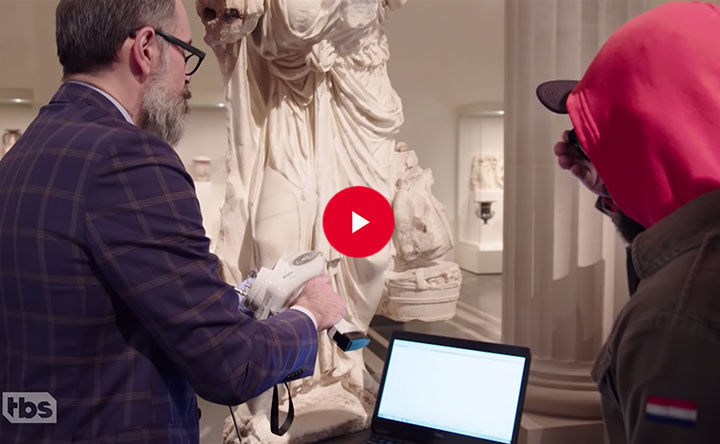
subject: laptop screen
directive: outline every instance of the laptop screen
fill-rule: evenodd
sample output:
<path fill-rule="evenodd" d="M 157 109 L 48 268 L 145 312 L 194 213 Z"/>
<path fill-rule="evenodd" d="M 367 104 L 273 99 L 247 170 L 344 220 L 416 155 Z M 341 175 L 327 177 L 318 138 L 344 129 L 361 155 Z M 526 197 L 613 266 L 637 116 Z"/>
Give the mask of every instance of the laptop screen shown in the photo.
<path fill-rule="evenodd" d="M 525 369 L 526 357 L 399 339 L 395 339 L 389 357 L 381 396 L 376 417 L 507 444 L 512 441 Z"/>

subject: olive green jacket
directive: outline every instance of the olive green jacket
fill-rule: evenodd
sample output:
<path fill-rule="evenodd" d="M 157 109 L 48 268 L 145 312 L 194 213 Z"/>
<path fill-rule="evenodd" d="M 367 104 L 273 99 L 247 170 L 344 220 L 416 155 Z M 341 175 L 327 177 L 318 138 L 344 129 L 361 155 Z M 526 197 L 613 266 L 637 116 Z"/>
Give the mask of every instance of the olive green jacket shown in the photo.
<path fill-rule="evenodd" d="M 697 198 L 663 219 L 636 237 L 628 249 L 628 274 L 632 296 L 620 313 L 608 338 L 595 363 L 593 375 L 601 394 L 606 429 L 612 444 L 701 443 L 720 443 L 720 191 L 714 191 Z"/>

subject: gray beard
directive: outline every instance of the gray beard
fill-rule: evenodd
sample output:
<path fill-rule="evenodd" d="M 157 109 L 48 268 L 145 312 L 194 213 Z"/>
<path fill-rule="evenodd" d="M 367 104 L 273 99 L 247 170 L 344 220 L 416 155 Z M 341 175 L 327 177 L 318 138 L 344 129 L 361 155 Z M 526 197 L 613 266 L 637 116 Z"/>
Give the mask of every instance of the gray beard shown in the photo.
<path fill-rule="evenodd" d="M 174 146 L 179 142 L 183 135 L 187 126 L 187 115 L 189 111 L 188 102 L 191 96 L 188 84 L 182 93 L 173 97 L 168 92 L 166 76 L 168 70 L 164 69 L 152 79 L 147 93 L 143 99 L 142 106 L 143 121 L 141 127 L 166 141 L 169 145 Z"/>

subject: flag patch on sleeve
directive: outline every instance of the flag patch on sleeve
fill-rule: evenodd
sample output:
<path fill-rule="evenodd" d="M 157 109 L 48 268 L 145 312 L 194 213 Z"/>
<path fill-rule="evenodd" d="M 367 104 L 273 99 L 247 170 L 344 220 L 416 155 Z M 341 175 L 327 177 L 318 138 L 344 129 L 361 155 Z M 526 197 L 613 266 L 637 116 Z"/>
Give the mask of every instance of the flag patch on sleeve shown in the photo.
<path fill-rule="evenodd" d="M 648 396 L 646 404 L 646 419 L 651 421 L 688 426 L 694 426 L 697 421 L 697 404 L 692 401 L 654 396 Z"/>

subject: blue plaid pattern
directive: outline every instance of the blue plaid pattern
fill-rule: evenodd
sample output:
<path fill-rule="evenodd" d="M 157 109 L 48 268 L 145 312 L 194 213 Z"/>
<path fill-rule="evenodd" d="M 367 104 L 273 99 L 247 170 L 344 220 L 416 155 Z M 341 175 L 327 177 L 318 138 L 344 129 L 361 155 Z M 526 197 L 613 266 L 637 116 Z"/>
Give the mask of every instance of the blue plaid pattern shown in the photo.
<path fill-rule="evenodd" d="M 210 254 L 192 181 L 174 150 L 162 140 L 126 122 L 117 108 L 98 92 L 79 84 L 64 84 L 0 164 L 0 392 L 49 392 L 57 401 L 57 424 L 13 424 L 0 416 L 0 443 L 198 443 L 198 416 L 195 393 L 213 402 L 230 405 L 242 403 L 291 375 L 312 375 L 317 351 L 317 334 L 309 316 L 291 309 L 260 323 L 238 312 L 236 292 L 219 278 L 217 257 Z"/>

